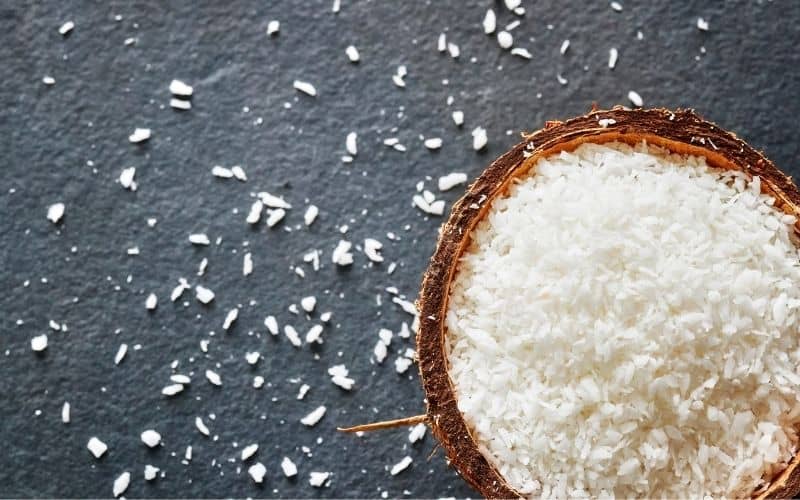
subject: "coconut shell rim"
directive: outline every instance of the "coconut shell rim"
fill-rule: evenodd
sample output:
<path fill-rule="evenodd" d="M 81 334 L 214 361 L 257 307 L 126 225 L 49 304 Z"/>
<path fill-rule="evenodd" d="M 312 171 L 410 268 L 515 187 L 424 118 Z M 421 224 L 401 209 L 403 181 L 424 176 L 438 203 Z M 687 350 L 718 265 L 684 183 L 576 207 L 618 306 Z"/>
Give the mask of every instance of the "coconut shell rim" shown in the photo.
<path fill-rule="evenodd" d="M 642 109 L 630 110 L 619 107 L 609 110 L 597 110 L 563 122 L 551 121 L 538 131 L 523 135 L 524 140 L 490 164 L 452 207 L 449 217 L 442 227 L 435 251 L 424 274 L 417 306 L 419 313 L 419 328 L 416 339 L 421 380 L 426 395 L 427 419 L 433 433 L 444 449 L 449 463 L 474 489 L 486 498 L 518 498 L 524 496 L 508 483 L 493 464 L 482 454 L 473 434 L 458 408 L 456 390 L 448 372 L 445 319 L 450 287 L 460 257 L 470 242 L 470 233 L 487 212 L 493 200 L 505 193 L 511 181 L 525 175 L 539 159 L 563 151 L 570 151 L 584 143 L 604 143 L 616 141 L 634 144 L 644 141 L 674 153 L 704 156 L 708 164 L 717 168 L 736 169 L 761 178 L 763 191 L 775 197 L 777 206 L 785 212 L 800 216 L 800 192 L 789 177 L 782 172 L 766 157 L 733 134 L 702 118 L 690 109 Z M 787 466 L 756 498 L 790 498 L 800 493 L 800 453 L 797 453 Z"/>

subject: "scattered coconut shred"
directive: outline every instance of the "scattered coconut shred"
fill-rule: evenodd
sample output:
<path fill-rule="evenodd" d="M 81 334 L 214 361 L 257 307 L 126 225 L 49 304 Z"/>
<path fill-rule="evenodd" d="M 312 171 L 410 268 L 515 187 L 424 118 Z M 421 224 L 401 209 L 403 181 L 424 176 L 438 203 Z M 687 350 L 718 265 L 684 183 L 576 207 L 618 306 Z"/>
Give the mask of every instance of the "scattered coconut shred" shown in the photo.
<path fill-rule="evenodd" d="M 453 282 L 447 319 L 450 374 L 459 395 L 459 407 L 483 451 L 513 487 L 528 495 L 548 497 L 621 497 L 698 498 L 706 495 L 748 497 L 784 467 L 798 447 L 795 425 L 800 422 L 800 347 L 797 332 L 800 301 L 798 251 L 789 238 L 795 218 L 774 209 L 774 199 L 762 194 L 758 177 L 749 182 L 744 173 L 709 168 L 703 158 L 670 154 L 645 146 L 584 144 L 572 153 L 561 153 L 537 162 L 534 174 L 515 183 L 506 197 L 498 198 L 475 230 Z"/>

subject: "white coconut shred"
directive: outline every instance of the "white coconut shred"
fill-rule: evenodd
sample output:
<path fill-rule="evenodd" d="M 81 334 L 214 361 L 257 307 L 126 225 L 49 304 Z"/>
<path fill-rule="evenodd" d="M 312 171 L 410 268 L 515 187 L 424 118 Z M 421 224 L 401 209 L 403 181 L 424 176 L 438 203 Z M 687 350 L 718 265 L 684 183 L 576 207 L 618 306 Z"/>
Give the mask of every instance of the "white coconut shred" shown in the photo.
<path fill-rule="evenodd" d="M 665 498 L 748 495 L 782 470 L 797 449 L 796 424 L 800 423 L 800 343 L 798 339 L 800 265 L 791 234 L 795 219 L 773 207 L 774 200 L 760 192 L 760 179 L 708 167 L 704 158 L 671 154 L 643 144 L 634 147 L 613 143 L 604 145 L 588 144 L 538 161 L 534 174 L 516 181 L 506 196 L 496 200 L 475 230 L 453 282 L 447 319 L 450 372 L 460 407 L 483 452 L 512 486 L 529 496 L 572 498 L 605 496 Z"/>

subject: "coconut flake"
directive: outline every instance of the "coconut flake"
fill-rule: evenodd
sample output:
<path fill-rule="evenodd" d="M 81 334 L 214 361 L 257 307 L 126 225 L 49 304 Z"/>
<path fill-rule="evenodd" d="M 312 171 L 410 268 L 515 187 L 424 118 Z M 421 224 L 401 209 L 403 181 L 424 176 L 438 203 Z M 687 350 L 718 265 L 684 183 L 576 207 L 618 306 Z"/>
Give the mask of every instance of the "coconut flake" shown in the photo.
<path fill-rule="evenodd" d="M 196 299 L 203 304 L 207 304 L 214 300 L 215 296 L 214 292 L 210 289 L 202 286 L 202 285 L 195 286 Z"/>
<path fill-rule="evenodd" d="M 297 475 L 298 470 L 295 464 L 292 460 L 287 457 L 283 457 L 281 464 L 281 468 L 285 476 L 289 478 L 293 477 Z"/>
<path fill-rule="evenodd" d="M 486 11 L 482 24 L 484 33 L 488 35 L 494 33 L 496 29 L 496 16 L 494 11 L 491 8 Z"/>
<path fill-rule="evenodd" d="M 350 251 L 352 244 L 349 242 L 341 239 L 335 248 L 332 253 L 332 262 L 340 266 L 347 266 L 353 264 L 353 255 Z"/>
<path fill-rule="evenodd" d="M 355 46 L 351 45 L 345 49 L 346 55 L 351 63 L 358 63 L 360 59 L 360 55 L 358 50 Z"/>
<path fill-rule="evenodd" d="M 316 88 L 310 83 L 298 80 L 295 80 L 293 84 L 294 89 L 300 92 L 310 96 L 315 97 L 317 94 Z"/>
<path fill-rule="evenodd" d="M 323 487 L 328 480 L 330 476 L 330 472 L 311 472 L 309 478 L 309 484 L 314 487 Z"/>
<path fill-rule="evenodd" d="M 206 379 L 213 385 L 217 386 L 221 386 L 222 385 L 222 381 L 220 375 L 213 371 L 209 369 L 208 368 L 205 372 Z"/>
<path fill-rule="evenodd" d="M 454 172 L 441 177 L 438 180 L 438 189 L 441 191 L 447 191 L 459 185 L 466 183 L 468 176 L 464 173 L 458 172 Z"/>
<path fill-rule="evenodd" d="M 266 467 L 262 463 L 258 462 L 248 468 L 248 473 L 252 479 L 256 484 L 261 484 L 265 478 L 266 472 Z"/>
<path fill-rule="evenodd" d="M 48 338 L 46 334 L 40 334 L 42 335 L 35 336 L 31 338 L 31 349 L 35 352 L 42 352 L 47 349 L 48 343 Z"/>
<path fill-rule="evenodd" d="M 87 448 L 96 459 L 98 459 L 106 453 L 108 446 L 102 441 L 96 437 L 92 436 L 87 444 Z"/>
<path fill-rule="evenodd" d="M 64 203 L 55 203 L 48 207 L 47 215 L 47 219 L 54 224 L 58 224 L 63 216 L 65 211 L 65 207 Z"/>
<path fill-rule="evenodd" d="M 304 214 L 304 222 L 306 226 L 310 226 L 316 219 L 319 213 L 318 207 L 314 205 L 309 205 L 306 210 Z"/>
<path fill-rule="evenodd" d="M 627 96 L 630 101 L 634 106 L 638 107 L 642 107 L 643 105 L 643 100 L 641 96 L 636 92 L 632 90 L 630 91 L 629 91 Z"/>
<path fill-rule="evenodd" d="M 148 140 L 151 136 L 151 130 L 146 128 L 135 128 L 134 132 L 129 136 L 129 141 L 132 143 L 140 143 Z"/>
<path fill-rule="evenodd" d="M 193 93 L 193 87 L 180 80 L 173 79 L 169 85 L 169 89 L 170 93 L 176 96 L 183 97 L 191 97 Z"/>
<path fill-rule="evenodd" d="M 326 406 L 320 406 L 314 410 L 301 419 L 300 422 L 305 425 L 310 427 L 314 426 L 322 419 L 326 412 Z"/>
<path fill-rule="evenodd" d="M 485 129 L 481 127 L 477 127 L 472 131 L 473 143 L 473 148 L 476 152 L 482 149 L 487 145 L 488 141 L 487 133 Z"/>
<path fill-rule="evenodd" d="M 618 57 L 618 50 L 615 48 L 610 48 L 609 51 L 608 67 L 611 69 L 614 69 L 617 63 Z"/>
<path fill-rule="evenodd" d="M 406 456 L 399 462 L 392 467 L 390 471 L 390 475 L 394 476 L 400 473 L 408 468 L 411 464 L 413 460 L 410 456 Z"/>
<path fill-rule="evenodd" d="M 124 472 L 114 480 L 113 485 L 113 489 L 112 491 L 115 498 L 120 496 L 125 493 L 130 483 L 130 472 Z"/>
<path fill-rule="evenodd" d="M 161 443 L 161 435 L 157 431 L 150 429 L 143 431 L 141 435 L 141 440 L 144 444 L 150 448 L 153 448 L 157 446 Z"/>

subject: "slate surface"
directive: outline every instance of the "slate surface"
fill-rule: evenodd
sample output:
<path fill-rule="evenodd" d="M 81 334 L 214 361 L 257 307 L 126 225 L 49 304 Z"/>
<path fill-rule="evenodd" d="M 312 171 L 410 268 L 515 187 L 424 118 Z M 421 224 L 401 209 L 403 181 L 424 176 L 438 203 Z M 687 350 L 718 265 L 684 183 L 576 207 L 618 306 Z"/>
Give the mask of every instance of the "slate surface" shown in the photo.
<path fill-rule="evenodd" d="M 423 403 L 416 370 L 396 375 L 392 361 L 412 340 L 395 339 L 383 366 L 370 362 L 379 327 L 395 330 L 411 318 L 390 302 L 387 285 L 413 299 L 442 219 L 423 215 L 409 203 L 418 181 L 459 170 L 472 176 L 517 140 L 520 131 L 586 111 L 593 101 L 604 107 L 626 102 L 627 90 L 637 90 L 648 106 L 692 107 L 762 149 L 784 170 L 797 175 L 800 66 L 800 2 L 624 2 L 620 13 L 604 2 L 541 0 L 524 3 L 528 10 L 513 36 L 534 55 L 530 62 L 503 52 L 479 27 L 486 7 L 495 6 L 501 27 L 517 18 L 487 0 L 342 2 L 341 13 L 331 13 L 331 1 L 65 2 L 7 2 L 0 6 L 2 188 L 0 192 L 0 438 L 0 497 L 110 497 L 112 481 L 124 470 L 132 473 L 129 497 L 289 497 L 468 496 L 474 493 L 445 465 L 441 451 L 426 461 L 434 446 L 431 436 L 410 446 L 405 429 L 358 437 L 336 433 L 335 426 L 422 413 Z M 319 317 L 292 316 L 287 307 L 309 293 L 318 296 L 318 311 L 334 311 L 321 347 L 294 349 L 283 336 L 270 338 L 261 322 L 270 313 L 304 333 Z M 360 245 L 366 236 L 383 241 L 386 263 L 370 266 L 360 251 L 351 269 L 336 269 L 329 260 L 343 224 L 350 226 L 345 238 Z M 263 189 L 285 197 L 294 207 L 278 228 L 250 227 L 243 221 L 254 193 Z M 260 443 L 257 457 L 269 470 L 263 487 L 254 486 L 238 458 L 242 445 Z M 176 304 L 168 298 L 179 277 L 213 288 L 217 299 L 204 307 L 188 292 Z M 168 83 L 177 77 L 195 86 L 192 111 L 170 109 Z M 349 394 L 330 384 L 326 368 L 345 362 L 357 384 Z M 192 374 L 191 387 L 168 399 L 160 393 L 173 372 Z M 250 179 L 245 183 L 210 176 L 214 165 L 243 165 Z M 346 132 L 359 132 L 359 154 L 351 166 L 340 163 Z M 462 50 L 458 61 L 435 51 L 437 37 L 443 30 Z M 470 130 L 485 126 L 491 139 L 485 153 L 472 152 Z M 329 412 L 315 428 L 305 428 L 298 419 L 322 403 Z M 137 192 L 126 191 L 116 181 L 125 166 L 136 166 Z M 164 446 L 148 451 L 138 437 L 148 427 L 161 432 Z M 64 219 L 57 227 L 45 219 L 47 207 L 58 200 L 67 204 Z M 296 480 L 285 480 L 278 466 L 283 455 L 294 459 L 301 472 Z M 111 449 L 98 461 L 85 448 L 90 436 L 99 436 Z M 310 471 L 332 471 L 329 488 L 315 489 L 306 482 Z M 30 349 L 30 338 L 43 332 L 51 338 L 46 354 L 37 357 Z M 301 258 L 308 249 L 322 250 L 322 268 L 315 274 Z M 291 89 L 295 78 L 314 83 L 320 95 L 312 99 Z M 311 228 L 302 227 L 302 213 L 309 202 L 320 206 L 320 216 Z M 135 127 L 151 127 L 154 136 L 144 145 L 126 140 Z M 387 469 L 407 454 L 415 459 L 410 469 L 392 478 Z M 220 328 L 227 310 L 241 305 L 239 320 L 227 334 Z M 400 64 L 408 65 L 407 88 L 396 89 L 390 78 Z M 203 231 L 219 244 L 193 248 L 186 236 Z M 419 135 L 443 137 L 444 147 L 435 153 L 422 147 Z M 162 468 L 166 476 L 146 483 L 141 474 L 146 463 Z M 246 279 L 241 272 L 243 252 L 251 250 L 256 270 Z M 382 139 L 397 136 L 409 149 L 404 154 L 383 146 Z M 349 64 L 343 50 L 352 43 L 361 50 L 361 63 Z M 200 436 L 192 422 L 201 415 L 216 439 Z M 211 386 L 202 374 L 211 367 L 223 377 L 223 387 Z M 619 63 L 613 72 L 606 67 L 609 47 L 620 48 Z M 281 20 L 281 34 L 270 39 L 264 32 L 270 19 Z M 458 130 L 449 116 L 455 108 L 466 112 L 466 125 Z M 72 405 L 72 423 L 62 425 L 59 412 L 65 400 Z M 265 358 L 254 368 L 243 360 L 247 351 L 260 351 Z M 160 298 L 156 312 L 145 311 L 144 298 L 152 291 Z M 113 359 L 121 342 L 131 347 L 119 367 Z M 67 38 L 56 30 L 67 19 L 77 25 Z M 295 399 L 300 381 L 313 387 L 303 401 Z M 698 15 L 711 22 L 708 33 L 695 28 Z M 49 330 L 50 319 L 68 326 L 67 333 Z M 261 391 L 251 388 L 256 374 L 267 380 Z M 187 445 L 194 449 L 190 464 L 180 463 Z M 460 195 L 457 189 L 441 195 L 449 204 Z M 209 259 L 205 276 L 196 276 L 202 258 Z M 558 48 L 567 37 L 572 45 L 563 57 Z M 296 276 L 290 266 L 304 267 L 306 279 Z M 52 88 L 41 83 L 45 74 L 56 78 Z M 393 276 L 386 273 L 389 261 L 399 265 Z M 203 339 L 211 341 L 207 354 L 199 349 Z M 141 255 L 125 254 L 136 245 Z"/>

